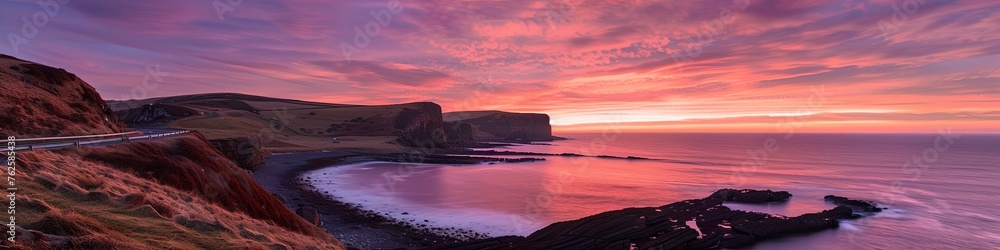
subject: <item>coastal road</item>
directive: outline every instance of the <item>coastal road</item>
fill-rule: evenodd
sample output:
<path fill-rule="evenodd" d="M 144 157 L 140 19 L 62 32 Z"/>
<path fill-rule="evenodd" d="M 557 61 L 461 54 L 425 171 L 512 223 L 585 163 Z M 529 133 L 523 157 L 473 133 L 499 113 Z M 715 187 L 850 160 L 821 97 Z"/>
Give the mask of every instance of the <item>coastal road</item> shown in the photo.
<path fill-rule="evenodd" d="M 94 135 L 80 136 L 55 137 L 15 139 L 15 146 L 14 151 L 23 151 L 37 149 L 54 149 L 78 146 L 102 146 L 132 141 L 138 141 L 155 140 L 185 134 L 191 132 L 187 130 L 169 129 L 139 129 L 137 131 L 122 133 Z"/>

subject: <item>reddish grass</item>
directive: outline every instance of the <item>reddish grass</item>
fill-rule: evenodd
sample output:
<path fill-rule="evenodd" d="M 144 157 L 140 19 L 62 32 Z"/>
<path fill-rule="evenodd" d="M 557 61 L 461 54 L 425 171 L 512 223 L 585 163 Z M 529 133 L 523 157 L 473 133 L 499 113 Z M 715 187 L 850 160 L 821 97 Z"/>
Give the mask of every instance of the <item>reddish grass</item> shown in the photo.
<path fill-rule="evenodd" d="M 4 121 L 4 126 L 0 126 L 0 135 L 14 135 L 19 138 L 52 136 L 85 135 L 97 133 L 111 133 L 125 131 L 125 127 L 116 117 L 94 88 L 72 74 L 64 70 L 8 57 L 0 57 L 0 90 L 0 114 L 0 121 Z"/>
<path fill-rule="evenodd" d="M 338 240 L 327 234 L 311 236 L 280 226 L 271 219 L 257 219 L 244 212 L 235 212 L 216 201 L 211 201 L 196 192 L 184 191 L 153 178 L 142 178 L 134 169 L 82 160 L 100 147 L 55 151 L 40 150 L 19 154 L 18 164 L 25 175 L 18 181 L 22 195 L 18 206 L 19 224 L 17 242 L 0 241 L 0 249 L 344 249 Z M 216 185 L 216 190 L 223 190 L 228 187 L 204 181 L 201 186 Z M 91 191 L 83 190 L 77 186 L 95 186 Z M 164 141 L 162 147 L 173 146 L 176 142 Z M 224 197 L 231 194 L 226 191 L 212 197 Z M 197 136 L 191 136 L 194 141 L 201 141 Z M 213 172 L 209 166 L 204 172 Z M 91 178 L 103 180 L 94 182 Z M 288 211 L 289 216 L 296 218 Z"/>
<path fill-rule="evenodd" d="M 244 170 L 238 167 L 207 143 L 206 139 L 197 133 L 177 138 L 148 142 L 127 143 L 97 148 L 73 148 L 65 151 L 80 155 L 84 160 L 102 163 L 124 171 L 130 172 L 139 177 L 153 180 L 189 192 L 206 200 L 213 202 L 230 211 L 245 213 L 253 218 L 271 221 L 282 227 L 308 235 L 315 236 L 326 234 L 285 207 L 283 203 L 261 186 Z"/>
<path fill-rule="evenodd" d="M 46 213 L 42 219 L 26 226 L 27 228 L 31 228 L 47 234 L 74 236 L 81 236 L 93 233 L 99 233 L 108 231 L 100 223 L 90 218 L 82 216 L 73 212 L 50 211 Z"/>
<path fill-rule="evenodd" d="M 123 200 L 128 209 L 132 209 L 147 205 L 154 209 L 156 213 L 164 217 L 171 217 L 175 214 L 172 208 L 165 204 L 147 199 L 146 195 L 141 193 L 131 194 L 125 196 Z"/>

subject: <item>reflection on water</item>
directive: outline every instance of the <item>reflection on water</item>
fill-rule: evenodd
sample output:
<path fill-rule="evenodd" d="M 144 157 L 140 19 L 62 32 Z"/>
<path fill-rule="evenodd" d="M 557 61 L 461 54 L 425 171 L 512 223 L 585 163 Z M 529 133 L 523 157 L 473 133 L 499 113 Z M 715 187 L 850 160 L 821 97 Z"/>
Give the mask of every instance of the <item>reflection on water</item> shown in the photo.
<path fill-rule="evenodd" d="M 363 204 L 367 208 L 388 214 L 393 217 L 437 226 L 471 229 L 491 235 L 525 235 L 553 222 L 575 219 L 601 212 L 629 207 L 658 206 L 686 199 L 701 198 L 722 187 L 788 190 L 794 195 L 790 202 L 753 205 L 726 203 L 732 208 L 792 216 L 833 208 L 821 198 L 831 194 L 878 201 L 891 209 L 870 218 L 848 221 L 841 228 L 804 236 L 788 237 L 754 246 L 763 249 L 820 249 L 867 248 L 989 248 L 1000 243 L 1000 237 L 992 231 L 1000 225 L 996 207 L 1000 202 L 1000 195 L 994 183 L 1000 177 L 997 136 L 966 135 L 917 178 L 901 166 L 934 142 L 934 135 L 797 135 L 793 139 L 779 141 L 780 150 L 764 156 L 752 153 L 765 140 L 776 136 L 760 134 L 713 135 L 709 134 L 624 134 L 598 148 L 593 147 L 590 139 L 600 135 L 576 135 L 577 140 L 560 141 L 550 146 L 533 145 L 513 147 L 509 150 L 557 153 L 572 152 L 596 155 L 629 155 L 662 159 L 657 161 L 607 159 L 584 157 L 546 157 L 547 161 L 514 164 L 474 165 L 413 165 L 412 171 L 399 171 L 401 164 L 379 162 L 324 169 L 309 173 L 319 187 L 348 202 Z M 757 168 L 745 168 L 747 160 L 762 162 Z M 401 177 L 385 173 L 408 173 Z M 894 185 L 903 187 L 892 194 Z"/>

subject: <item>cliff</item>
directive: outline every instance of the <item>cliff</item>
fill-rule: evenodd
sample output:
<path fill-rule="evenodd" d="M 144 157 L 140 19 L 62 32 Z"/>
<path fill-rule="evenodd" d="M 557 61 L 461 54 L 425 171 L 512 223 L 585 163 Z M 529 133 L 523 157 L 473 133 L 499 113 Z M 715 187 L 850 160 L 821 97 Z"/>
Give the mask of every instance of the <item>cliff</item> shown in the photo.
<path fill-rule="evenodd" d="M 525 140 L 550 140 L 554 139 L 551 132 L 551 128 L 549 116 L 545 114 L 527 113 L 515 113 L 499 111 L 464 111 L 445 113 L 443 117 L 446 122 L 457 122 L 470 124 L 473 128 L 473 136 L 477 139 Z"/>
<path fill-rule="evenodd" d="M 256 172 L 264 163 L 265 159 L 270 153 L 264 147 L 260 140 L 254 137 L 233 137 L 229 138 L 213 139 L 209 141 L 213 147 L 221 152 L 221 153 L 238 166 L 244 169 Z"/>
<path fill-rule="evenodd" d="M 476 144 L 475 134 L 475 130 L 471 124 L 463 122 L 456 121 L 454 122 L 444 122 L 443 128 L 447 137 L 448 142 L 449 146 L 468 146 Z"/>
<path fill-rule="evenodd" d="M 438 104 L 427 102 L 422 102 L 409 105 L 413 108 L 405 108 L 395 116 L 393 128 L 397 131 L 399 137 L 398 141 L 403 145 L 413 147 L 436 148 L 447 146 L 446 136 L 443 127 L 442 109 Z"/>
<path fill-rule="evenodd" d="M 0 128 L 0 135 L 8 136 L 12 135 L 20 138 L 31 137 L 68 136 L 113 133 L 126 131 L 125 125 L 119 122 L 114 114 L 94 88 L 75 75 L 64 70 L 22 60 L 4 55 L 0 55 L 0 105 L 0 121 L 4 122 Z"/>

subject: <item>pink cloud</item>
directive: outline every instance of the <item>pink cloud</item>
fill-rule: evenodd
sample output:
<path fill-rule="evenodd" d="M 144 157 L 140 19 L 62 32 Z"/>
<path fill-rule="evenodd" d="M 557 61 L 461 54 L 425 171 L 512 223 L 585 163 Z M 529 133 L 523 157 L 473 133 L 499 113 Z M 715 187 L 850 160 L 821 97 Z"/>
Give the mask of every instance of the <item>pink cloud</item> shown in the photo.
<path fill-rule="evenodd" d="M 983 113 L 1000 102 L 993 94 L 999 73 L 993 65 L 1000 63 L 1000 4 L 987 1 L 929 1 L 885 34 L 878 23 L 893 20 L 895 0 L 748 1 L 744 8 L 741 1 L 602 1 L 564 0 L 402 1 L 402 10 L 348 62 L 339 44 L 354 41 L 355 29 L 375 20 L 370 13 L 385 9 L 387 1 L 336 2 L 313 0 L 277 1 L 245 1 L 220 18 L 210 2 L 188 0 L 161 2 L 117 1 L 72 1 L 16 56 L 68 69 L 86 79 L 109 99 L 129 94 L 149 65 L 159 65 L 174 75 L 149 97 L 237 90 L 244 93 L 344 103 L 381 104 L 390 102 L 436 101 L 447 110 L 498 109 L 550 113 L 556 121 L 580 121 L 619 118 L 636 120 L 753 117 L 794 112 L 816 87 L 824 86 L 831 96 L 825 111 L 890 110 L 896 113 L 946 113 L 956 110 Z M 20 17 L 39 10 L 33 1 L 21 0 L 6 2 L 0 10 L 0 31 L 20 31 Z M 466 94 L 491 85 L 485 97 Z M 851 120 L 861 116 L 829 116 L 820 119 Z M 0 51 L 12 54 L 10 42 L 3 42 Z M 915 116 L 929 121 L 937 116 Z M 900 121 L 906 117 L 886 115 Z"/>

